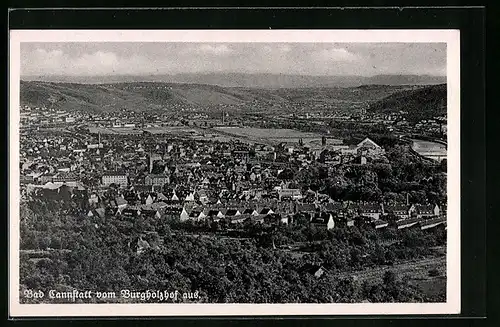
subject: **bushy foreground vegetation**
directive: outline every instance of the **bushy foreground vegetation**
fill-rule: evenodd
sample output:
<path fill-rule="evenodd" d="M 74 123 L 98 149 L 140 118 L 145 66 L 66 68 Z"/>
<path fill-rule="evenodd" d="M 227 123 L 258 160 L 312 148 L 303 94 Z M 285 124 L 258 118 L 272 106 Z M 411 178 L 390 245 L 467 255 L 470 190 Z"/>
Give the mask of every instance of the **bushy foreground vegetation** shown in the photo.
<path fill-rule="evenodd" d="M 20 272 L 21 294 L 25 289 L 67 291 L 71 289 L 120 292 L 123 288 L 136 291 L 161 290 L 199 293 L 197 301 L 206 302 L 269 303 L 310 302 L 402 302 L 444 301 L 445 295 L 427 296 L 407 278 L 388 271 L 380 283 L 361 282 L 349 277 L 349 272 L 380 265 L 391 265 L 398 262 L 432 255 L 432 247 L 445 244 L 446 232 L 442 229 L 423 231 L 416 229 L 399 231 L 393 230 L 379 231 L 369 227 L 338 228 L 330 231 L 320 230 L 302 225 L 266 227 L 257 224 L 237 226 L 241 233 L 231 236 L 224 228 L 213 234 L 211 223 L 178 222 L 172 219 L 146 219 L 127 220 L 121 217 L 93 218 L 49 213 L 36 213 L 27 207 L 22 208 L 21 234 L 21 252 Z M 303 268 L 309 266 L 322 266 L 326 272 L 319 278 Z M 139 254 L 136 245 L 139 237 L 151 246 Z M 284 250 L 284 245 L 302 243 L 302 251 Z M 58 301 L 46 299 L 26 299 L 21 295 L 22 301 Z"/>

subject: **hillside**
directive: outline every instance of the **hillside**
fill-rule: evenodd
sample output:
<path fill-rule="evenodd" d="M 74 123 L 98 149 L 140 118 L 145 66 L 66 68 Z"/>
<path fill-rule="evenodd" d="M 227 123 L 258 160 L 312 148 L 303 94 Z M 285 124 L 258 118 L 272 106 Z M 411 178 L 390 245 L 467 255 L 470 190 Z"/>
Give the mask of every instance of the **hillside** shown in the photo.
<path fill-rule="evenodd" d="M 179 84 L 175 85 L 159 83 L 106 84 L 81 84 L 34 82 L 26 82 L 22 81 L 20 89 L 22 105 L 39 106 L 69 110 L 80 110 L 92 112 L 126 110 L 139 112 L 153 110 L 163 110 L 180 105 L 202 106 L 223 104 L 232 105 L 237 105 L 253 100 L 253 96 L 240 92 L 232 92 L 216 86 L 200 85 L 185 85 Z"/>
<path fill-rule="evenodd" d="M 437 116 L 446 114 L 447 102 L 447 88 L 446 84 L 438 84 L 415 89 L 397 92 L 371 104 L 370 105 L 368 111 L 384 113 L 403 111 L 408 112 L 407 120 L 416 121 L 423 119 L 428 119 Z"/>
<path fill-rule="evenodd" d="M 40 81 L 65 83 L 98 84 L 145 82 L 176 83 L 189 84 L 205 84 L 226 87 L 257 88 L 290 88 L 351 87 L 355 87 L 368 84 L 377 85 L 425 85 L 442 83 L 446 83 L 446 77 L 442 76 L 416 75 L 386 75 L 364 76 L 322 76 L 300 75 L 276 74 L 249 74 L 228 72 L 226 73 L 201 73 L 195 74 L 191 73 L 177 74 L 170 75 L 166 74 L 134 76 L 136 75 L 129 75 L 89 76 L 23 76 L 22 79 L 28 81 Z"/>
<path fill-rule="evenodd" d="M 91 112 L 95 112 L 125 110 L 138 112 L 149 111 L 176 111 L 182 106 L 201 107 L 205 108 L 213 106 L 224 105 L 240 108 L 246 110 L 261 110 L 276 104 L 293 105 L 307 109 L 319 104 L 333 105 L 334 108 L 347 109 L 379 101 L 395 93 L 407 91 L 411 92 L 423 88 L 419 86 L 399 86 L 375 85 L 345 88 L 336 87 L 324 88 L 299 88 L 295 89 L 287 88 L 274 89 L 254 88 L 232 88 L 201 84 L 181 84 L 154 82 L 144 82 L 105 84 L 86 84 L 21 81 L 21 105 L 44 107 L 66 110 L 81 110 Z"/>

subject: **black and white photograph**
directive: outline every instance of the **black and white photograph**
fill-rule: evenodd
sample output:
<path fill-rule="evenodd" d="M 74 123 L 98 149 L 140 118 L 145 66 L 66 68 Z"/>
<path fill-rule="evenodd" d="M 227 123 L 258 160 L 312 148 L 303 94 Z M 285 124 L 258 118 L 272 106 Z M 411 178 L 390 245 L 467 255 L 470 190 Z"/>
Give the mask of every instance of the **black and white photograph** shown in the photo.
<path fill-rule="evenodd" d="M 459 43 L 457 30 L 371 31 L 282 30 L 278 31 L 27 31 L 11 31 L 10 93 L 10 302 L 12 315 L 211 315 L 380 314 L 459 313 L 460 305 Z"/>

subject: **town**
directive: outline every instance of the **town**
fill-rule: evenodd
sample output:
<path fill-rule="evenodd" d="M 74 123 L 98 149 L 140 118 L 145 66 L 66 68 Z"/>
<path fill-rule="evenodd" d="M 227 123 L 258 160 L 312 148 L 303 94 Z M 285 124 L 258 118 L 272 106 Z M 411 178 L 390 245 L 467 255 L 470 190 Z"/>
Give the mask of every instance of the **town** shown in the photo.
<path fill-rule="evenodd" d="M 179 109 L 178 116 L 131 112 L 93 113 L 24 106 L 20 110 L 21 126 L 20 135 L 21 235 L 21 253 L 34 261 L 50 257 L 54 251 L 71 251 L 72 242 L 60 233 L 43 233 L 51 226 L 39 227 L 44 217 L 28 218 L 39 215 L 52 215 L 59 225 L 66 224 L 61 217 L 68 217 L 102 230 L 111 224 L 118 234 L 125 235 L 126 248 L 137 257 L 160 249 L 169 237 L 214 238 L 231 241 L 255 240 L 255 245 L 299 257 L 326 251 L 322 246 L 332 233 L 349 233 L 350 237 L 364 239 L 357 245 L 346 248 L 351 259 L 336 260 L 325 258 L 306 261 L 298 272 L 309 271 L 315 279 L 331 271 L 352 276 L 372 265 L 408 264 L 403 260 L 419 258 L 441 268 L 429 270 L 432 277 L 445 275 L 442 252 L 445 244 L 447 213 L 446 190 L 446 154 L 422 154 L 413 146 L 417 139 L 446 145 L 446 119 L 442 116 L 409 122 L 405 112 L 381 115 L 361 109 L 350 114 L 341 113 L 279 114 L 272 119 L 262 119 L 262 115 L 235 111 L 223 106 L 214 110 Z M 357 131 L 355 136 L 332 132 L 336 129 Z M 367 245 L 366 237 L 370 237 L 386 247 Z M 419 252 L 407 243 L 418 242 Z M 379 259 L 365 259 L 377 255 Z"/>
<path fill-rule="evenodd" d="M 188 139 L 156 133 L 125 134 L 118 136 L 112 134 L 88 133 L 78 122 L 84 118 L 59 111 L 54 113 L 46 110 L 24 110 L 21 116 L 27 121 L 37 122 L 37 134 L 25 133 L 21 142 L 21 169 L 22 199 L 30 199 L 34 197 L 56 198 L 74 190 L 85 192 L 88 199 L 88 215 L 104 216 L 104 212 L 120 215 L 137 215 L 150 213 L 159 218 L 166 215 L 177 216 L 181 221 L 209 219 L 214 222 L 225 219 L 230 225 L 247 221 L 262 222 L 271 216 L 281 223 L 292 223 L 295 214 L 309 214 L 311 223 L 322 225 L 329 229 L 335 226 L 353 226 L 356 219 L 363 218 L 363 223 L 373 224 L 377 228 L 384 228 L 390 223 L 402 229 L 417 224 L 423 229 L 446 223 L 446 203 L 394 203 L 355 201 L 337 202 L 325 193 L 298 187 L 290 170 L 307 171 L 310 167 L 319 166 L 327 176 L 333 174 L 331 168 L 341 164 L 363 165 L 370 161 L 387 159 L 383 148 L 367 137 L 356 145 L 344 145 L 325 137 L 294 142 L 282 142 L 275 146 L 248 143 L 235 140 L 210 142 L 204 130 L 201 138 L 194 137 Z M 163 124 L 139 124 L 133 119 L 119 125 L 114 121 L 107 124 L 100 118 L 90 122 L 96 127 L 133 128 L 162 128 Z M 54 122 L 72 129 L 72 134 L 52 133 L 43 127 L 45 122 L 50 127 Z M 114 199 L 105 198 L 111 189 L 116 193 Z M 32 126 L 28 123 L 22 126 L 28 129 Z M 200 121 L 195 119 L 193 125 Z"/>

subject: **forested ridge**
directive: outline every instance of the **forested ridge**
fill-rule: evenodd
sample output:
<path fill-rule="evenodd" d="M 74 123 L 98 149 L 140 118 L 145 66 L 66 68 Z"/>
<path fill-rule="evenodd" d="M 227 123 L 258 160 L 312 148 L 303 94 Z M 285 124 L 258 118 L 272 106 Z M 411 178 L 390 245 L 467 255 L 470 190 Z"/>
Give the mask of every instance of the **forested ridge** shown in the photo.
<path fill-rule="evenodd" d="M 447 84 L 438 84 L 415 89 L 396 92 L 380 100 L 370 104 L 368 111 L 374 112 L 387 113 L 403 111 L 408 113 L 407 119 L 410 121 L 416 122 L 427 119 L 431 119 L 437 116 L 446 115 L 447 95 Z"/>

